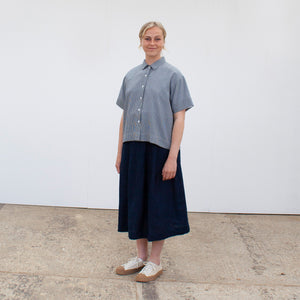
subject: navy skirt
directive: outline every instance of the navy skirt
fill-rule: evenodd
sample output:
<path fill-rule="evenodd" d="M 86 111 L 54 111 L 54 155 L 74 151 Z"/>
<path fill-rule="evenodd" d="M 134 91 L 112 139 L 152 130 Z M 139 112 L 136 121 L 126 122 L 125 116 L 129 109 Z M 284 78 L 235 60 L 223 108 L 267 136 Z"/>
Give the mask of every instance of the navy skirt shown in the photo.
<path fill-rule="evenodd" d="M 189 228 L 184 188 L 180 159 L 180 152 L 179 150 L 177 161 L 177 171 L 174 179 L 162 181 L 162 170 L 170 151 L 148 142 L 129 141 L 131 142 L 123 142 L 121 163 L 120 170 L 119 203 L 118 232 L 128 232 L 129 239 L 136 239 L 145 238 L 149 241 L 155 241 L 164 239 L 173 236 L 188 233 Z"/>

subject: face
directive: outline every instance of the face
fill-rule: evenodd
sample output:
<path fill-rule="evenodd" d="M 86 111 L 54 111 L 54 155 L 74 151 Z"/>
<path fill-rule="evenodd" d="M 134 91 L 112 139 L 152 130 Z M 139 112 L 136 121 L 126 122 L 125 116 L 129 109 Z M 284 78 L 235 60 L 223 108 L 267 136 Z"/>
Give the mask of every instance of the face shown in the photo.
<path fill-rule="evenodd" d="M 163 33 L 161 29 L 157 27 L 152 27 L 147 30 L 141 40 L 141 45 L 146 55 L 146 57 L 153 59 L 159 59 L 161 54 L 161 52 L 164 46 L 164 40 Z"/>

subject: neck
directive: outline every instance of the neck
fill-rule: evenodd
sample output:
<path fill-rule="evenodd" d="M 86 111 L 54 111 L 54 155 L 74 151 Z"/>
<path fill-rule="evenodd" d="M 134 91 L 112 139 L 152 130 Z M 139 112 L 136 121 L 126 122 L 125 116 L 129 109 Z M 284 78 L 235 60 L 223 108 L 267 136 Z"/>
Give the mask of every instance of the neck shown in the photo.
<path fill-rule="evenodd" d="M 151 65 L 152 64 L 161 58 L 161 56 L 157 57 L 148 57 L 146 56 L 145 60 L 148 65 Z"/>

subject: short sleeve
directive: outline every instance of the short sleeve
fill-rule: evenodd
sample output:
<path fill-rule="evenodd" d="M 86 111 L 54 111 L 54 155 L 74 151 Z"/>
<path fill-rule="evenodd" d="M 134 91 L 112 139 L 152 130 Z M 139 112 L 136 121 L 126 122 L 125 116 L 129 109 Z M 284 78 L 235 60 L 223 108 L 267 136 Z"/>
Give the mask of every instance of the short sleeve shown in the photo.
<path fill-rule="evenodd" d="M 125 76 L 122 83 L 122 84 L 116 104 L 123 109 L 125 108 L 125 99 L 126 101 L 125 92 Z"/>
<path fill-rule="evenodd" d="M 171 99 L 170 97 L 172 111 L 174 113 L 178 112 L 182 110 L 187 110 L 193 107 L 194 105 L 191 98 L 186 81 L 184 77 L 181 73 L 177 73 L 172 74 L 170 86 L 171 92 L 170 90 Z"/>

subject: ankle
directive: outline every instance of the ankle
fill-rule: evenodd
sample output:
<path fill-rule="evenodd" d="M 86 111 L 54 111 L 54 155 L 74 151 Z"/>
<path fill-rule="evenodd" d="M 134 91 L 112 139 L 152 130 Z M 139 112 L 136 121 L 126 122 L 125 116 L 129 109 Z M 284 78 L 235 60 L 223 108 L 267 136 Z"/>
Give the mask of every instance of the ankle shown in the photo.
<path fill-rule="evenodd" d="M 142 259 L 144 261 L 148 260 L 147 259 L 147 255 L 138 255 L 138 258 Z"/>
<path fill-rule="evenodd" d="M 160 258 L 154 257 L 150 257 L 149 260 L 150 261 L 156 264 L 156 265 L 160 265 Z"/>

